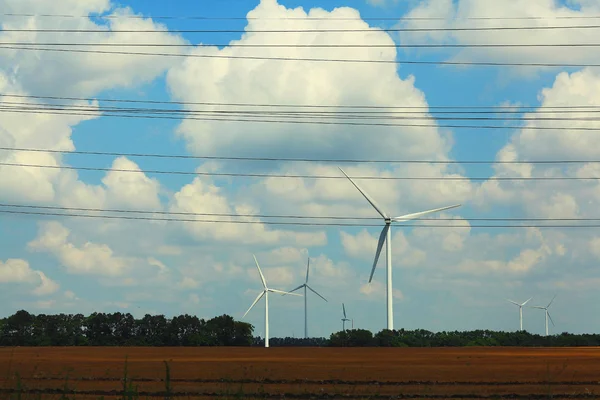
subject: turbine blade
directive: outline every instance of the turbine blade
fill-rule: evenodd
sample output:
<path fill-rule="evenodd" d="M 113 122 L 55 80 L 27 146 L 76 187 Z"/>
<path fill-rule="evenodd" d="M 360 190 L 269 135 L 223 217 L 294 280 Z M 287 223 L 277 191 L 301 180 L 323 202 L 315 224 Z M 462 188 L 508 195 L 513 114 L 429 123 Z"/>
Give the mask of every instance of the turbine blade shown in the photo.
<path fill-rule="evenodd" d="M 307 266 L 306 279 L 305 283 L 307 283 L 309 278 L 309 274 L 310 262 L 310 258 L 309 256 Z"/>
<path fill-rule="evenodd" d="M 304 284 L 302 285 L 301 285 L 294 289 L 288 292 L 288 293 L 292 293 L 299 289 L 300 289 L 306 285 Z"/>
<path fill-rule="evenodd" d="M 509 299 L 506 300 L 518 306 L 520 306 L 522 305 L 518 303 Z"/>
<path fill-rule="evenodd" d="M 549 308 L 550 306 L 553 302 L 556 297 L 556 293 L 550 302 L 547 306 L 546 308 Z"/>
<path fill-rule="evenodd" d="M 520 304 L 520 306 L 524 306 L 526 304 L 531 300 L 532 300 L 533 297 L 530 298 L 526 301 L 524 303 Z"/>
<path fill-rule="evenodd" d="M 460 204 L 456 204 L 458 205 L 455 205 L 439 208 L 421 212 L 409 214 L 398 217 L 391 219 L 395 222 L 402 222 L 418 218 L 427 214 L 428 214 L 445 210 L 458 207 L 462 205 Z"/>
<path fill-rule="evenodd" d="M 268 291 L 281 294 L 284 295 L 288 294 L 290 295 L 302 297 L 302 295 L 300 294 L 283 291 L 275 289 L 269 289 L 271 288 L 265 290 L 267 290 Z"/>
<path fill-rule="evenodd" d="M 306 287 L 314 293 L 320 297 L 327 302 L 327 299 L 326 299 L 321 295 L 309 286 L 307 285 Z"/>
<path fill-rule="evenodd" d="M 528 308 L 532 308 L 545 310 L 546 309 L 545 307 L 535 306 L 532 306 Z"/>
<path fill-rule="evenodd" d="M 382 249 L 384 243 L 386 239 L 387 232 L 390 228 L 390 224 L 386 224 L 383 229 L 381 233 L 379 238 L 378 245 L 372 269 L 369 280 L 369 283 L 371 283 Z"/>
<path fill-rule="evenodd" d="M 346 314 L 345 307 L 344 303 L 342 303 L 343 308 L 343 312 L 344 318 L 346 318 Z"/>
<path fill-rule="evenodd" d="M 548 316 L 550 320 L 551 321 L 553 326 L 555 326 L 555 324 L 551 317 L 549 313 L 548 312 Z"/>
<path fill-rule="evenodd" d="M 388 217 L 378 204 L 362 189 L 346 174 L 342 168 L 338 167 L 341 171 L 351 182 L 359 191 L 366 199 L 375 209 L 383 218 L 387 219 Z"/>
<path fill-rule="evenodd" d="M 254 259 L 260 275 L 263 285 L 263 286 L 266 290 L 267 287 L 265 279 L 262 272 L 260 268 L 257 260 L 254 254 L 253 255 Z"/>
<path fill-rule="evenodd" d="M 244 318 L 248 313 L 256 304 L 262 297 L 265 293 L 265 291 L 262 291 L 257 297 L 250 307 L 246 312 L 242 318 Z"/>

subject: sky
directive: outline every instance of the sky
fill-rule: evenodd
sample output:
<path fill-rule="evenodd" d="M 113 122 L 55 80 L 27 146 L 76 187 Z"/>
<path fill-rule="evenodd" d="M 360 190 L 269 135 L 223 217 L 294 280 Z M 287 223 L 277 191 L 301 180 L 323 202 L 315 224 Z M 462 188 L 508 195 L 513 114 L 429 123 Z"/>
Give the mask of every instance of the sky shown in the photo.
<path fill-rule="evenodd" d="M 367 283 L 383 221 L 337 167 L 341 166 L 351 176 L 444 178 L 439 180 L 355 180 L 392 216 L 457 204 L 462 206 L 429 216 L 447 221 L 422 221 L 392 228 L 394 328 L 440 331 L 486 329 L 512 331 L 519 329 L 519 310 L 506 299 L 544 306 L 556 295 L 550 310 L 554 323 L 551 333 L 600 331 L 598 296 L 600 247 L 599 228 L 538 227 L 545 222 L 509 222 L 526 227 L 476 227 L 491 223 L 472 218 L 560 219 L 599 218 L 600 185 L 597 180 L 501 180 L 497 177 L 598 177 L 600 152 L 597 120 L 552 121 L 539 119 L 566 116 L 547 107 L 600 106 L 600 69 L 591 67 L 504 66 L 413 64 L 402 61 L 434 61 L 506 63 L 600 64 L 598 52 L 588 47 L 463 47 L 395 48 L 392 44 L 515 44 L 595 43 L 595 29 L 469 31 L 464 28 L 590 24 L 589 20 L 563 18 L 600 16 L 600 0 L 506 0 L 502 3 L 474 0 L 345 0 L 333 1 L 273 0 L 205 2 L 0 0 L 0 43 L 79 43 L 78 50 L 99 50 L 93 44 L 143 43 L 170 47 L 105 47 L 101 50 L 178 54 L 178 57 L 41 51 L 0 47 L 0 148 L 0 162 L 19 165 L 0 165 L 0 281 L 0 318 L 22 309 L 35 313 L 129 312 L 138 318 L 147 313 L 171 316 L 187 313 L 207 318 L 227 313 L 240 320 L 262 287 L 252 254 L 256 256 L 270 288 L 289 290 L 304 283 L 308 256 L 312 260 L 309 284 L 329 301 L 309 293 L 309 336 L 328 336 L 342 327 L 342 302 L 355 327 L 376 332 L 386 327 L 385 252 L 381 256 L 372 283 Z M 187 111 L 199 110 L 193 103 L 324 105 L 334 106 L 419 107 L 426 113 L 425 127 L 297 124 L 181 119 L 118 118 L 99 114 L 91 115 L 9 112 L 4 108 L 21 102 L 54 104 L 58 101 L 8 95 L 71 97 L 58 103 L 92 108 L 124 105 L 105 101 L 122 99 L 180 102 Z M 183 218 L 159 212 L 262 215 L 258 217 L 184 217 L 223 221 L 218 223 L 86 218 L 7 213 L 13 211 L 88 213 L 11 207 L 7 205 L 146 211 L 151 218 Z M 445 106 L 529 107 L 526 121 L 453 121 L 432 119 L 434 108 Z M 303 336 L 304 299 L 270 295 L 270 337 Z M 63 154 L 71 151 L 229 157 L 448 161 L 487 160 L 488 164 L 245 161 L 78 154 Z M 272 225 L 273 215 L 374 218 L 350 222 L 376 226 Z M 526 307 L 523 328 L 534 333 L 544 333 L 544 312 Z M 372 59 L 386 62 L 362 63 L 246 59 L 238 57 L 349 59 Z M 343 179 L 216 176 L 209 173 L 324 175 Z M 261 301 L 243 320 L 255 325 L 255 335 L 264 335 L 264 305 Z M 259 30 L 337 29 L 356 30 L 342 33 L 312 32 L 263 33 Z M 498 163 L 498 161 L 588 160 L 574 164 Z M 22 31 L 34 29 L 104 30 L 100 33 Z M 505 129 L 465 129 L 447 125 L 503 125 Z M 201 174 L 161 174 L 148 171 L 184 171 Z M 184 30 L 229 30 L 234 32 L 176 32 Z M 226 20 L 189 18 L 198 16 L 238 18 Z M 465 19 L 488 16 L 521 20 Z M 129 103 L 127 107 L 174 107 Z M 285 44 L 289 47 L 259 47 L 266 44 Z M 309 47 L 321 43 L 343 47 Z M 433 27 L 453 30 L 414 30 Z M 316 222 L 341 222 L 325 218 Z"/>

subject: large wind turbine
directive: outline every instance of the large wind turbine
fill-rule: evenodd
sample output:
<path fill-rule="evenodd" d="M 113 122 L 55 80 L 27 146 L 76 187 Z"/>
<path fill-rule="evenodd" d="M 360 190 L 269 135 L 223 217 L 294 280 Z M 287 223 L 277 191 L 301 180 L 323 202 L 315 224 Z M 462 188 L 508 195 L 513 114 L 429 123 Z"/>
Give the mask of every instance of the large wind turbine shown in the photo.
<path fill-rule="evenodd" d="M 324 297 L 309 286 L 308 283 L 310 263 L 310 256 L 308 259 L 305 283 L 290 291 L 290 293 L 294 292 L 299 289 L 304 288 L 304 297 L 305 319 L 305 338 L 308 338 L 307 317 L 307 289 L 311 290 L 313 292 L 324 300 L 327 301 Z"/>
<path fill-rule="evenodd" d="M 549 334 L 548 324 L 548 320 L 549 318 L 552 323 L 554 327 L 555 326 L 554 322 L 549 314 L 548 309 L 554 300 L 556 296 L 557 295 L 555 295 L 550 302 L 546 307 L 537 306 L 533 306 L 530 308 L 542 309 L 540 310 L 545 310 L 545 332 L 547 337 Z"/>
<path fill-rule="evenodd" d="M 257 297 L 250 307 L 246 312 L 242 318 L 244 318 L 248 313 L 264 295 L 265 299 L 265 347 L 269 347 L 269 322 L 268 293 L 271 292 L 283 294 L 290 294 L 296 296 L 300 296 L 302 295 L 287 292 L 275 289 L 268 288 L 264 277 L 260 268 L 257 259 L 253 254 L 254 259 L 260 275 L 263 286 L 263 290 Z"/>
<path fill-rule="evenodd" d="M 343 331 L 345 331 L 345 323 L 346 321 L 350 321 L 351 320 L 347 318 L 345 307 L 344 303 L 342 303 L 343 311 L 343 318 L 341 319 L 343 323 Z"/>
<path fill-rule="evenodd" d="M 524 303 L 520 304 L 511 300 L 507 299 L 510 302 L 518 306 L 519 307 L 520 325 L 520 331 L 523 331 L 523 317 L 522 308 L 534 297 L 532 297 L 525 301 Z"/>
<path fill-rule="evenodd" d="M 393 301 L 392 278 L 392 263 L 391 240 L 391 222 L 403 222 L 415 219 L 428 214 L 461 206 L 459 204 L 430 210 L 401 216 L 393 218 L 389 217 L 375 201 L 362 189 L 340 168 L 342 172 L 382 217 L 385 221 L 385 225 L 380 235 L 377 249 L 369 280 L 369 283 L 371 283 L 377 264 L 384 242 L 386 243 L 387 273 L 387 329 L 394 330 L 393 315 Z"/>

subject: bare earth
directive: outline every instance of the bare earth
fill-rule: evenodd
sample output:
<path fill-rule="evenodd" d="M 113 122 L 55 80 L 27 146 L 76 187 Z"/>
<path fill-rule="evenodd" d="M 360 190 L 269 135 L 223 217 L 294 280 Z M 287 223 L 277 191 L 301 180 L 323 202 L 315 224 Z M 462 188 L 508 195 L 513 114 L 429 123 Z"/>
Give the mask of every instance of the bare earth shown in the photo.
<path fill-rule="evenodd" d="M 416 398 L 497 398 L 593 398 L 600 393 L 600 348 L 438 348 L 432 349 L 410 348 L 268 348 L 113 348 L 76 347 L 72 348 L 0 348 L 0 388 L 7 393 L 20 385 L 33 398 L 60 398 L 56 391 L 65 387 L 76 392 L 67 398 L 116 398 L 114 390 L 122 390 L 126 356 L 128 375 L 137 386 L 142 398 L 165 397 L 165 361 L 169 363 L 172 392 L 188 398 L 234 397 L 257 398 L 272 396 L 294 398 Z M 16 372 L 22 382 L 17 384 Z"/>

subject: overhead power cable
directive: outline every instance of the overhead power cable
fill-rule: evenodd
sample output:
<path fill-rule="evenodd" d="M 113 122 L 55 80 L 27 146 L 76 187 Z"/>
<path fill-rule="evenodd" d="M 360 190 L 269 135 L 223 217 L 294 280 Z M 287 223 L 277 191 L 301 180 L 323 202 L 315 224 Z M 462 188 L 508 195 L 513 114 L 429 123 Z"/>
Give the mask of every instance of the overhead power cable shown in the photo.
<path fill-rule="evenodd" d="M 259 17 L 241 16 L 237 17 L 227 16 L 191 15 L 180 16 L 172 15 L 126 15 L 104 14 L 40 14 L 18 13 L 2 13 L 0 16 L 9 17 L 38 18 L 69 18 L 77 19 L 81 18 L 86 19 L 96 18 L 107 19 L 141 19 L 164 20 L 189 20 L 222 21 L 226 20 L 235 21 L 258 20 L 267 20 L 324 21 L 391 21 L 444 21 L 448 18 L 440 17 L 418 17 L 396 16 L 397 17 L 368 16 L 355 18 L 330 16 L 326 17 L 314 17 L 310 16 L 302 17 L 290 17 L 286 16 L 274 17 Z M 484 16 L 464 16 L 453 18 L 453 21 L 468 20 L 555 20 L 599 19 L 600 15 L 572 15 L 570 16 L 532 16 L 510 17 Z"/>
<path fill-rule="evenodd" d="M 361 227 L 376 226 L 380 228 L 381 224 L 335 223 L 303 222 L 254 221 L 244 220 L 217 220 L 195 219 L 166 218 L 148 217 L 139 217 L 119 215 L 114 216 L 67 213 L 55 213 L 26 211 L 0 210 L 0 214 L 27 215 L 61 217 L 71 217 L 105 219 L 141 220 L 148 221 L 188 222 L 199 223 L 241 224 L 280 225 L 309 226 L 315 227 L 318 226 L 334 226 Z M 600 224 L 564 225 L 470 225 L 430 224 L 403 224 L 400 226 L 407 227 L 432 228 L 449 228 L 453 229 L 458 228 L 560 228 L 599 228 Z"/>
<path fill-rule="evenodd" d="M 0 147 L 0 150 L 5 151 L 37 152 L 59 154 L 93 155 L 110 156 L 157 158 L 188 159 L 203 159 L 225 161 L 257 161 L 294 162 L 348 163 L 388 163 L 411 164 L 565 164 L 588 163 L 600 163 L 600 160 L 533 160 L 529 161 L 523 160 L 422 160 L 396 159 L 381 160 L 357 159 L 329 159 L 307 158 L 287 158 L 265 157 L 199 156 L 194 155 L 174 154 L 138 153 L 108 152 L 92 151 L 70 150 L 60 150 L 32 148 Z"/>
<path fill-rule="evenodd" d="M 179 175 L 204 176 L 231 177 L 281 178 L 286 179 L 298 178 L 307 179 L 347 179 L 343 176 L 327 175 L 284 174 L 237 173 L 228 173 L 197 171 L 148 170 L 136 169 L 127 169 L 57 165 L 49 165 L 17 163 L 0 162 L 0 166 L 18 167 L 25 168 L 39 168 L 96 171 L 133 173 L 156 174 Z M 524 177 L 466 177 L 448 176 L 428 177 L 402 176 L 404 177 L 390 176 L 354 176 L 353 179 L 376 180 L 396 180 L 400 181 L 405 180 L 428 181 L 495 181 L 556 181 L 575 180 L 579 181 L 590 180 L 599 180 L 600 176 L 594 177 L 566 177 L 546 176 Z"/>
<path fill-rule="evenodd" d="M 438 27 L 416 28 L 412 27 L 384 28 L 377 27 L 363 28 L 314 29 L 202 29 L 171 29 L 167 30 L 147 29 L 79 29 L 10 28 L 0 30 L 0 32 L 19 33 L 27 32 L 30 33 L 155 33 L 153 34 L 173 33 L 275 33 L 279 34 L 284 33 L 348 33 L 381 32 L 418 32 L 455 31 L 496 31 L 519 30 L 539 30 L 578 29 L 599 29 L 600 25 L 564 25 L 550 26 L 546 25 L 532 26 L 515 26 L 509 27 L 505 26 L 485 27 Z"/>
<path fill-rule="evenodd" d="M 232 43 L 204 43 L 200 44 L 184 43 L 180 44 L 166 43 L 127 43 L 123 42 L 117 43 L 53 42 L 0 42 L 0 46 L 57 46 L 68 47 L 73 46 L 96 47 L 156 47 L 179 48 L 198 48 L 217 47 L 240 48 L 508 48 L 513 47 L 517 48 L 544 47 L 554 48 L 557 47 L 600 47 L 600 43 L 516 43 L 508 44 L 480 43 L 463 44 L 461 43 L 446 43 L 444 44 L 428 43 L 367 44 L 325 44 L 321 43 L 305 44 L 254 44 Z"/>
<path fill-rule="evenodd" d="M 11 204 L 0 203 L 0 207 L 11 208 L 39 209 L 69 211 L 77 211 L 121 213 L 163 215 L 194 216 L 229 217 L 273 218 L 286 219 L 321 219 L 344 220 L 369 220 L 380 221 L 381 217 L 355 217 L 333 216 L 315 216 L 293 215 L 242 214 L 222 213 L 204 213 L 149 210 L 117 209 L 69 207 L 52 206 Z M 577 221 L 585 221 L 589 222 L 596 221 L 600 221 L 600 218 L 468 218 L 460 217 L 460 219 L 439 217 L 435 218 L 429 217 L 422 217 L 414 220 L 417 221 L 452 221 L 456 222 L 469 221 L 516 221 L 520 222 L 559 221 L 566 221 L 570 222 Z"/>
<path fill-rule="evenodd" d="M 509 66 L 532 67 L 571 67 L 575 68 L 594 67 L 600 67 L 600 64 L 592 63 L 536 63 L 514 62 L 487 62 L 465 61 L 450 61 L 394 60 L 358 59 L 310 58 L 290 57 L 237 56 L 220 54 L 197 54 L 146 52 L 116 51 L 89 50 L 77 49 L 48 48 L 15 46 L 0 46 L 0 49 L 32 51 L 39 51 L 69 53 L 100 54 L 109 54 L 133 56 L 176 57 L 218 59 L 262 60 L 262 61 L 327 62 L 347 63 L 370 64 L 406 64 L 429 65 L 481 66 Z"/>
<path fill-rule="evenodd" d="M 305 104 L 261 103 L 236 103 L 214 102 L 193 102 L 139 99 L 122 99 L 79 97 L 53 96 L 29 95 L 14 93 L 4 93 L 0 92 L 0 96 L 9 97 L 48 100 L 59 100 L 82 101 L 92 102 L 93 101 L 119 103 L 138 103 L 153 104 L 186 105 L 227 106 L 253 107 L 280 107 L 287 108 L 291 107 L 306 108 L 345 108 L 354 109 L 358 108 L 369 109 L 399 109 L 403 110 L 424 109 L 467 109 L 516 110 L 531 109 L 535 110 L 544 109 L 561 110 L 582 109 L 584 110 L 589 109 L 600 110 L 600 105 L 591 105 L 587 104 L 577 105 L 540 106 L 500 105 L 454 105 L 402 106 L 391 106 L 371 105 L 365 104 L 361 105 L 333 104 Z"/>
<path fill-rule="evenodd" d="M 343 120 L 337 121 L 329 121 L 313 119 L 294 119 L 290 118 L 280 119 L 266 119 L 234 117 L 220 116 L 222 117 L 203 117 L 179 115 L 151 115 L 140 113 L 131 113 L 129 114 L 121 112 L 113 113 L 98 111 L 78 111 L 42 109 L 10 108 L 0 108 L 0 113 L 34 114 L 55 115 L 64 115 L 88 117 L 112 117 L 134 119 L 148 119 L 185 120 L 220 122 L 243 122 L 277 124 L 302 124 L 325 125 L 360 126 L 381 127 L 438 128 L 465 129 L 494 130 L 500 130 L 523 129 L 541 131 L 560 131 L 564 130 L 577 131 L 599 131 L 600 127 L 582 126 L 532 126 L 510 125 L 468 125 L 432 123 L 426 124 L 401 123 L 387 122 L 367 122 L 347 121 Z M 435 121 L 434 117 L 429 119 Z"/>

